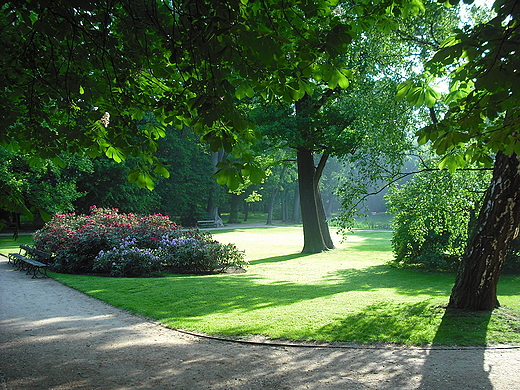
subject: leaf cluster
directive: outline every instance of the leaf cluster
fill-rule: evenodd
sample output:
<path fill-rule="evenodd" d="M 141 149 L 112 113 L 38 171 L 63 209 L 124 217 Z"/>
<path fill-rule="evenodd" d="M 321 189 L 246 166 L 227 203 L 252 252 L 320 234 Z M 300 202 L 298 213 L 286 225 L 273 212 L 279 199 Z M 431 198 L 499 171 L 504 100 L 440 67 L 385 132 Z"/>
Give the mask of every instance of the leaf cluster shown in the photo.
<path fill-rule="evenodd" d="M 518 91 L 520 87 L 518 46 L 520 46 L 519 23 L 519 8 L 516 1 L 504 0 L 496 0 L 493 5 L 494 15 L 486 21 L 456 30 L 452 36 L 443 43 L 441 47 L 425 65 L 428 74 L 422 81 L 416 82 L 410 80 L 402 84 L 398 96 L 406 99 L 414 105 L 433 107 L 441 96 L 428 83 L 435 77 L 449 76 L 449 93 L 442 99 L 448 108 L 443 118 L 420 130 L 417 134 L 420 144 L 430 141 L 438 154 L 449 154 L 443 163 L 452 171 L 466 164 L 479 163 L 488 165 L 492 162 L 491 156 L 500 150 L 508 155 L 512 153 L 520 153 L 520 142 L 518 138 L 519 122 L 519 108 Z"/>
<path fill-rule="evenodd" d="M 84 152 L 94 157 L 103 154 L 119 162 L 128 156 L 140 157 L 144 163 L 129 175 L 141 187 L 152 188 L 154 176 L 168 176 L 168 170 L 155 155 L 158 139 L 165 136 L 165 125 L 189 126 L 216 150 L 220 147 L 237 152 L 238 142 L 253 143 L 257 138 L 236 109 L 236 99 L 257 95 L 266 98 L 280 98 L 287 102 L 294 102 L 313 92 L 314 82 L 325 83 L 329 89 L 349 86 L 350 71 L 340 59 L 353 39 L 375 25 L 388 31 L 396 14 L 418 13 L 422 8 L 421 1 L 381 0 L 373 2 L 276 0 L 268 2 L 260 0 L 216 2 L 208 0 L 192 1 L 93 1 L 82 3 L 59 0 L 41 1 L 7 1 L 0 8 L 0 42 L 3 52 L 0 62 L 0 87 L 4 92 L 0 98 L 2 130 L 0 144 L 23 152 L 34 151 L 44 158 L 53 158 L 63 151 Z M 150 112 L 156 120 L 142 127 L 138 124 Z"/>

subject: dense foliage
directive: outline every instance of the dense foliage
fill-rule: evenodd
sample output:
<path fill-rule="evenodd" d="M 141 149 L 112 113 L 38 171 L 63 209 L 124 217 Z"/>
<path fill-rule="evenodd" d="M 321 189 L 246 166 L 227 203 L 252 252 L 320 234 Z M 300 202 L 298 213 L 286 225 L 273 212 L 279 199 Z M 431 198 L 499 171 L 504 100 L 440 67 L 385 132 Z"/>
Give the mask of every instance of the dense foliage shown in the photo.
<path fill-rule="evenodd" d="M 90 167 L 87 159 L 80 156 L 72 156 L 64 153 L 59 157 L 63 163 L 60 167 L 51 161 L 43 160 L 30 155 L 25 155 L 21 153 L 16 153 L 0 147 L 0 209 L 12 211 L 30 217 L 39 210 L 44 218 L 49 214 L 69 212 L 74 210 L 73 202 L 85 194 L 78 189 L 77 182 L 80 176 L 85 172 L 89 171 Z M 0 229 L 3 223 L 0 218 Z"/>
<path fill-rule="evenodd" d="M 417 174 L 409 181 L 394 188 L 386 197 L 389 212 L 394 214 L 392 244 L 395 257 L 392 263 L 398 266 L 420 266 L 436 269 L 454 269 L 459 263 L 464 252 L 469 230 L 474 222 L 482 201 L 483 196 L 489 181 L 489 172 L 475 171 L 456 172 L 452 174 L 445 170 L 428 170 Z"/>
<path fill-rule="evenodd" d="M 244 254 L 231 244 L 224 245 L 213 240 L 210 233 L 196 230 L 185 230 L 162 214 L 148 215 L 120 214 L 117 209 L 102 209 L 92 205 L 90 215 L 77 215 L 73 213 L 57 215 L 35 234 L 35 244 L 37 248 L 54 254 L 53 269 L 59 272 L 72 273 L 105 273 L 115 276 L 146 276 L 162 271 L 172 271 L 182 273 L 202 273 L 221 272 L 232 266 L 245 266 Z"/>
<path fill-rule="evenodd" d="M 118 162 L 131 155 L 142 157 L 142 162 L 128 177 L 139 185 L 152 188 L 154 178 L 169 175 L 167 168 L 155 155 L 158 139 L 165 136 L 165 125 L 190 126 L 216 151 L 222 148 L 239 154 L 244 164 L 225 163 L 219 168 L 240 179 L 249 175 L 256 183 L 260 172 L 250 159 L 246 148 L 236 147 L 255 142 L 256 136 L 236 108 L 236 99 L 253 95 L 293 102 L 312 92 L 316 83 L 325 83 L 327 89 L 347 88 L 351 73 L 340 56 L 347 51 L 352 40 L 375 26 L 384 33 L 395 27 L 394 18 L 418 13 L 425 8 L 421 1 L 381 0 L 372 2 L 275 0 L 268 2 L 260 0 L 216 2 L 211 0 L 191 1 L 91 1 L 87 3 L 52 0 L 48 1 L 6 1 L 0 8 L 0 45 L 3 49 L 0 65 L 0 86 L 5 93 L 0 97 L 2 130 L 0 134 L 0 144 L 24 152 L 33 151 L 44 157 L 58 160 L 62 150 L 85 152 L 92 156 L 104 154 Z M 141 128 L 135 123 L 152 112 L 157 121 Z"/>
<path fill-rule="evenodd" d="M 442 164 L 453 171 L 458 167 L 477 162 L 490 165 L 494 154 L 501 151 L 508 155 L 512 153 L 520 154 L 520 144 L 517 137 L 519 126 L 520 105 L 518 92 L 520 85 L 518 48 L 520 44 L 519 24 L 520 4 L 515 0 L 496 0 L 493 5 L 487 20 L 473 25 L 466 25 L 456 31 L 425 64 L 425 72 L 417 78 L 408 80 L 400 86 L 398 97 L 404 99 L 415 105 L 437 108 L 436 102 L 440 101 L 448 105 L 448 109 L 442 117 L 417 132 L 419 143 L 431 142 L 437 153 L 445 156 Z M 438 81 L 438 77 L 449 78 L 449 93 L 445 95 L 438 93 L 432 84 Z"/>

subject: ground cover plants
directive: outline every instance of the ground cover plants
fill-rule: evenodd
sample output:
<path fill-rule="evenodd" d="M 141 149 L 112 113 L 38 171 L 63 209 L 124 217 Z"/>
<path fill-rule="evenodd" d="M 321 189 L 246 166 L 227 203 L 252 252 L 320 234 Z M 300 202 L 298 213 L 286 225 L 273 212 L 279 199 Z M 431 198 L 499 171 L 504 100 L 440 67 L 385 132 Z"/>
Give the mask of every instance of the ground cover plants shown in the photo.
<path fill-rule="evenodd" d="M 57 215 L 34 235 L 34 244 L 38 249 L 49 252 L 54 255 L 51 267 L 54 271 L 68 273 L 100 273 L 112 276 L 150 276 L 164 271 L 199 274 L 223 271 L 232 266 L 239 267 L 246 265 L 243 253 L 230 243 L 222 244 L 214 240 L 209 232 L 203 232 L 196 229 L 185 229 L 173 222 L 166 216 L 160 214 L 140 215 L 119 213 L 117 209 L 104 209 L 91 206 L 89 214 L 83 216 L 73 213 Z"/>
<path fill-rule="evenodd" d="M 323 342 L 336 342 L 353 341 L 367 343 L 382 342 L 412 344 L 463 345 L 520 344 L 520 276 L 504 275 L 500 281 L 498 294 L 502 307 L 492 312 L 471 312 L 447 311 L 441 306 L 448 302 L 455 274 L 392 268 L 387 263 L 392 259 L 391 244 L 391 232 L 359 231 L 350 234 L 345 243 L 336 242 L 337 250 L 311 255 L 300 255 L 303 242 L 301 228 L 277 227 L 213 231 L 214 235 L 222 243 L 231 242 L 243 249 L 250 264 L 246 273 L 206 275 L 169 275 L 159 278 L 107 278 L 81 275 L 51 274 L 58 280 L 111 304 L 154 319 L 173 327 L 229 337 L 244 337 L 259 335 L 275 339 L 312 340 Z"/>

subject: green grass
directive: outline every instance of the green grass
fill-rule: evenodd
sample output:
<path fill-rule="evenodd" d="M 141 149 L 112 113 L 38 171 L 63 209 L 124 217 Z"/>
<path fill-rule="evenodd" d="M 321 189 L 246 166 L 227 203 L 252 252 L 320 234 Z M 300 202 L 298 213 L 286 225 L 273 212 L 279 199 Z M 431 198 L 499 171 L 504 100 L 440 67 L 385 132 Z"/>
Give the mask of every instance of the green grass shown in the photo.
<path fill-rule="evenodd" d="M 382 342 L 412 344 L 465 345 L 520 344 L 520 276 L 505 275 L 499 283 L 499 298 L 503 307 L 491 313 L 479 313 L 447 311 L 438 306 L 447 303 L 455 275 L 389 267 L 385 263 L 391 259 L 390 232 L 358 231 L 350 234 L 345 242 L 337 245 L 336 250 L 313 255 L 303 255 L 299 253 L 303 245 L 302 228 L 280 227 L 274 228 L 223 230 L 213 232 L 215 238 L 222 242 L 233 242 L 240 248 L 245 249 L 250 265 L 246 273 L 202 276 L 174 275 L 158 278 L 135 278 L 123 279 L 76 275 L 52 274 L 57 280 L 114 305 L 160 321 L 172 327 L 232 337 L 263 335 L 274 339 L 313 340 L 322 342 L 353 341 L 365 343 Z M 4 248 L 4 240 L 0 244 Z"/>
<path fill-rule="evenodd" d="M 0 236 L 0 253 L 6 256 L 10 253 L 18 253 L 19 249 L 19 245 L 24 244 L 31 245 L 33 242 L 33 234 L 20 234 L 16 241 L 11 235 Z"/>

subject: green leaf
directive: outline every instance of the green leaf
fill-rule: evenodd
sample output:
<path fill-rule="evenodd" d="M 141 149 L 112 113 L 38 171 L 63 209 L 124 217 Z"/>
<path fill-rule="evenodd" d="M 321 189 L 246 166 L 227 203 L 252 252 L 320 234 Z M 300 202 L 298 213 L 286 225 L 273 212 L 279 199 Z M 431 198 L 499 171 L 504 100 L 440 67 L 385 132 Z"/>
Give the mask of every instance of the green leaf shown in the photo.
<path fill-rule="evenodd" d="M 112 159 L 118 163 L 122 162 L 125 158 L 125 154 L 118 149 L 112 146 L 109 146 L 105 152 L 105 154 L 107 157 Z"/>
<path fill-rule="evenodd" d="M 229 189 L 232 191 L 236 190 L 240 185 L 242 181 L 235 172 L 228 172 L 227 181 L 226 183 Z"/>
<path fill-rule="evenodd" d="M 85 93 L 84 89 L 80 84 L 79 91 L 80 95 L 83 95 Z"/>
<path fill-rule="evenodd" d="M 159 175 L 163 177 L 168 178 L 170 177 L 170 172 L 162 165 L 158 165 L 154 168 L 154 172 Z"/>
<path fill-rule="evenodd" d="M 343 89 L 344 89 L 348 88 L 349 84 L 349 79 L 342 73 L 338 71 L 338 85 Z"/>
<path fill-rule="evenodd" d="M 264 170 L 258 167 L 254 166 L 251 167 L 250 179 L 253 184 L 260 184 L 265 179 L 266 175 Z"/>
<path fill-rule="evenodd" d="M 247 83 L 243 82 L 245 83 L 240 84 L 238 88 L 237 88 L 235 92 L 235 96 L 240 100 L 244 98 L 245 96 L 249 97 L 253 97 L 254 95 L 254 91 L 252 87 Z"/>
<path fill-rule="evenodd" d="M 134 183 L 140 188 L 146 188 L 150 190 L 150 191 L 154 189 L 154 183 L 150 173 L 142 169 L 136 169 L 130 171 L 128 177 L 127 177 L 129 182 Z"/>
<path fill-rule="evenodd" d="M 44 222 L 49 222 L 51 219 L 52 218 L 45 210 L 39 209 L 39 212 L 41 217 Z"/>
<path fill-rule="evenodd" d="M 427 143 L 429 141 L 429 137 L 428 133 L 424 132 L 421 132 L 419 136 L 417 141 L 419 145 L 423 145 Z"/>
<path fill-rule="evenodd" d="M 405 99 L 413 86 L 414 86 L 413 81 L 409 80 L 398 85 L 397 90 L 396 99 L 397 101 L 401 101 Z"/>
<path fill-rule="evenodd" d="M 434 89 L 433 87 L 429 86 L 428 85 L 425 89 L 425 103 L 427 107 L 433 107 L 438 99 L 441 97 L 441 94 Z"/>
<path fill-rule="evenodd" d="M 61 168 L 65 168 L 66 167 L 66 163 L 58 156 L 56 156 L 52 158 L 52 162 L 56 165 Z"/>
<path fill-rule="evenodd" d="M 139 174 L 140 171 L 136 169 L 135 170 L 131 170 L 128 175 L 127 178 L 130 183 L 134 183 L 137 181 Z"/>

